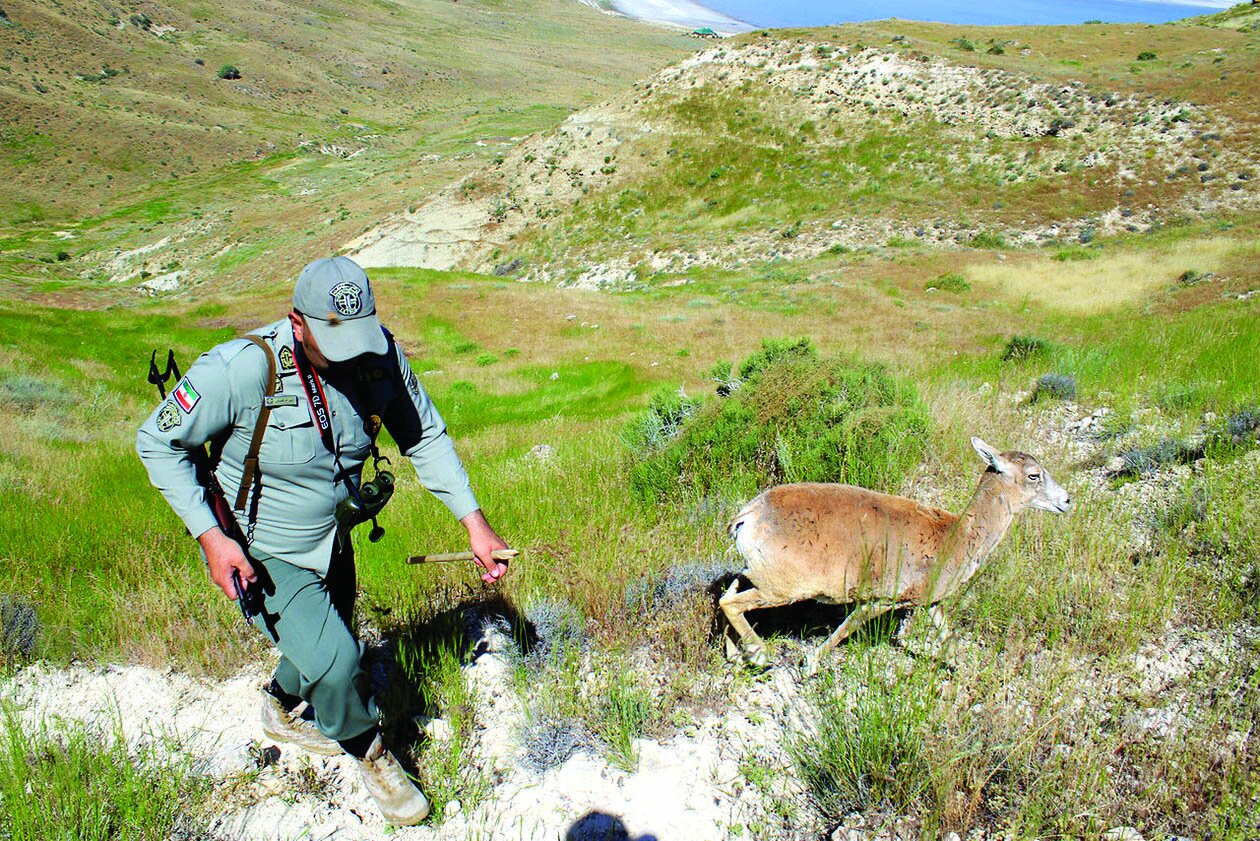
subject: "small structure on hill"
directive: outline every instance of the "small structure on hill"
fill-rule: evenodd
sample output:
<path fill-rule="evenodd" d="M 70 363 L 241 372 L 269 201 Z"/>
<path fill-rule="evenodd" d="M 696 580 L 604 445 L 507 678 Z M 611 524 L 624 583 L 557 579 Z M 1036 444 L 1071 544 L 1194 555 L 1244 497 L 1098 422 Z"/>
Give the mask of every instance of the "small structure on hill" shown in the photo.
<path fill-rule="evenodd" d="M 700 27 L 693 30 L 691 34 L 693 37 L 702 38 L 710 38 L 714 39 L 722 37 L 710 27 Z"/>

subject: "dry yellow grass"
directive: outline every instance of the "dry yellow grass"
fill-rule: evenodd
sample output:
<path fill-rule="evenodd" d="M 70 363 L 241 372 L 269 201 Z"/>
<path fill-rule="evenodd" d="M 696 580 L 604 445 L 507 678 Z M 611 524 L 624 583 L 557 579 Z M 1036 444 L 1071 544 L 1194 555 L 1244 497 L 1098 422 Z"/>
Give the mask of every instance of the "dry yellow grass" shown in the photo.
<path fill-rule="evenodd" d="M 968 265 L 962 272 L 970 281 L 993 288 L 1012 298 L 1027 299 L 1058 310 L 1082 314 L 1095 313 L 1139 302 L 1156 292 L 1171 288 L 1185 272 L 1220 274 L 1230 258 L 1255 249 L 1254 245 L 1227 237 L 1214 237 L 1182 242 L 1161 248 L 1108 253 L 1088 261 L 1059 261 L 1040 255 L 999 263 L 986 262 Z"/>

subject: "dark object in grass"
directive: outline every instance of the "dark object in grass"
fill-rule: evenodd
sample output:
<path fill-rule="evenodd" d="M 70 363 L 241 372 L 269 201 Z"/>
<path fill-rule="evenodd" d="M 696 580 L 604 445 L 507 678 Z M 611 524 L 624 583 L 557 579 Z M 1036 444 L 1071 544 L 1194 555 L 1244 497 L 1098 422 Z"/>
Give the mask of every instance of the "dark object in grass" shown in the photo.
<path fill-rule="evenodd" d="M 1052 347 L 1050 342 L 1036 337 L 1030 336 L 1015 335 L 1008 342 L 1002 356 L 1002 361 L 1024 361 L 1034 357 L 1046 355 Z"/>
<path fill-rule="evenodd" d="M 28 658 L 33 655 L 38 641 L 39 631 L 39 621 L 33 606 L 26 600 L 20 596 L 0 595 L 0 656 L 7 658 L 16 656 L 24 658 Z"/>
<path fill-rule="evenodd" d="M 1076 397 L 1077 382 L 1073 376 L 1062 374 L 1046 374 L 1039 378 L 1029 401 L 1034 404 L 1043 399 L 1072 400 Z"/>
<path fill-rule="evenodd" d="M 224 80 L 237 80 L 241 78 L 241 72 L 236 66 L 229 64 L 225 64 L 218 70 L 217 77 Z"/>
<path fill-rule="evenodd" d="M 1179 275 L 1178 282 L 1183 285 L 1193 285 L 1213 278 L 1214 274 L 1210 272 L 1201 272 L 1194 270 L 1188 270 Z"/>
<path fill-rule="evenodd" d="M 523 739 L 525 752 L 521 762 L 527 767 L 540 773 L 561 765 L 580 750 L 594 746 L 595 741 L 582 722 L 575 719 L 561 719 L 548 717 L 534 722 L 528 728 Z"/>

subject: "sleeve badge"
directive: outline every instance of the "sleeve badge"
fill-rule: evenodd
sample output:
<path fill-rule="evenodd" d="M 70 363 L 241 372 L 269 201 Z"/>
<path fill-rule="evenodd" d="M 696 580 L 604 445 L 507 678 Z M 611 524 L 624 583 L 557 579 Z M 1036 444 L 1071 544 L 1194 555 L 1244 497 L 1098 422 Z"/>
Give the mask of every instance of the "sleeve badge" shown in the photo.
<path fill-rule="evenodd" d="M 159 431 L 165 433 L 182 424 L 181 414 L 173 401 L 168 400 L 163 403 L 156 417 L 156 426 Z"/>

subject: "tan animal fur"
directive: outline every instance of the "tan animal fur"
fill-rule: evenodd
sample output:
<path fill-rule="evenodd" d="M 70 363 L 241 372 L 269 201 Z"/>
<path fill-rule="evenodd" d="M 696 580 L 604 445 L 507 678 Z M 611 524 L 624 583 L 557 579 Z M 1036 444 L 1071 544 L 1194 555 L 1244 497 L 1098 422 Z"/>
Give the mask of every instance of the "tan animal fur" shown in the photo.
<path fill-rule="evenodd" d="M 859 605 L 809 660 L 812 672 L 824 655 L 868 620 L 898 607 L 928 605 L 942 646 L 949 642 L 948 624 L 939 604 L 966 583 L 1005 535 L 1019 510 L 1029 507 L 1060 513 L 1067 511 L 1071 500 L 1032 456 L 1014 451 L 999 453 L 976 437 L 970 442 L 988 466 L 968 506 L 958 515 L 904 498 L 846 485 L 809 483 L 774 486 L 748 503 L 733 520 L 729 529 L 747 566 L 743 574 L 754 587 L 739 593 L 736 580 L 719 603 L 739 641 L 744 657 L 755 666 L 768 664 L 764 643 L 744 617 L 746 611 L 789 604 L 808 599 L 837 604 Z"/>

